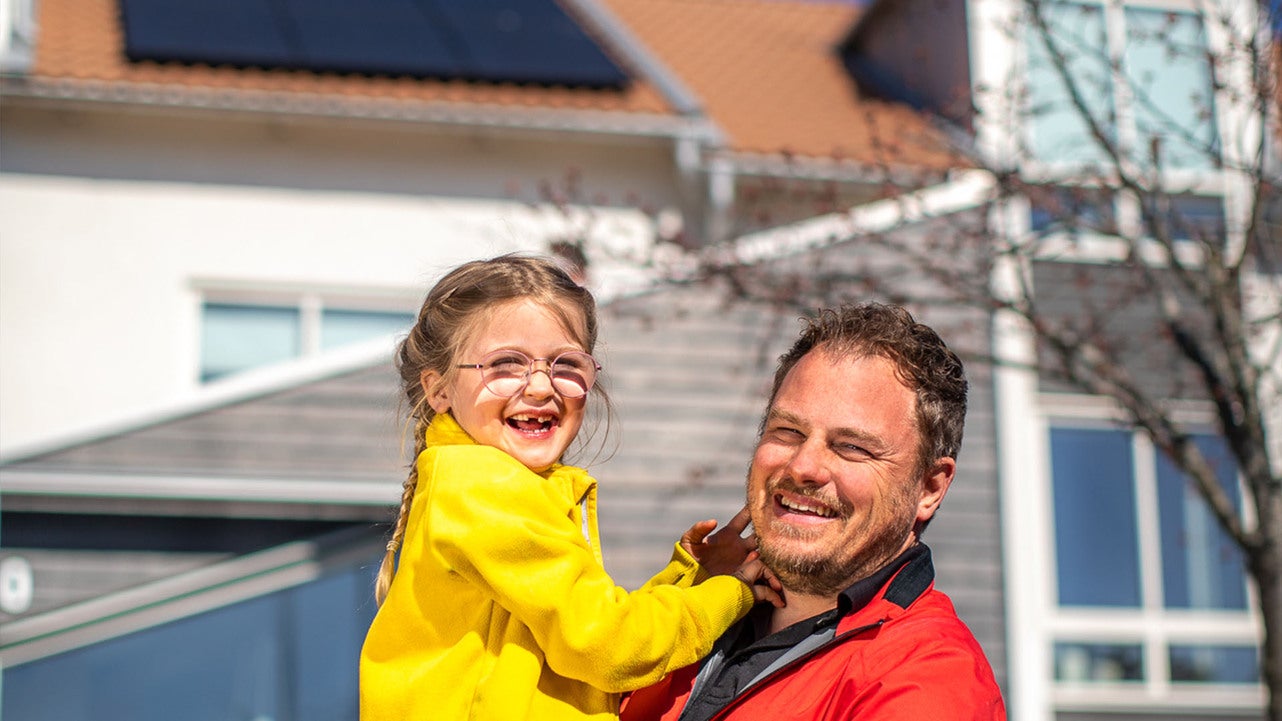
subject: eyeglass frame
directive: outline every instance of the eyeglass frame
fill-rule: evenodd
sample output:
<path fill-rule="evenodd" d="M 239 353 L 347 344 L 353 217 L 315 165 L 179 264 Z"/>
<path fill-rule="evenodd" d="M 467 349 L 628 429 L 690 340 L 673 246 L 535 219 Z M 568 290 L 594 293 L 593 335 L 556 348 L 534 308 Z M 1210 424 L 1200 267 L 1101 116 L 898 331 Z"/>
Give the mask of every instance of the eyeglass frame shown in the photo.
<path fill-rule="evenodd" d="M 455 364 L 456 369 L 473 369 L 482 371 L 482 383 L 488 391 L 499 397 L 512 398 L 523 392 L 528 386 L 535 372 L 543 372 L 548 376 L 550 387 L 559 395 L 565 398 L 577 399 L 586 397 L 595 386 L 597 377 L 603 368 L 599 361 L 592 355 L 584 351 L 565 351 L 551 358 L 544 357 L 534 358 L 521 351 L 513 349 L 499 349 L 486 354 L 479 363 Z M 526 367 L 522 383 L 512 393 L 505 395 L 493 390 L 486 379 L 484 371 L 489 364 L 486 360 L 502 354 L 516 355 L 526 359 Z M 593 372 L 591 381 L 581 395 L 568 395 L 557 388 L 556 379 L 552 372 L 557 361 L 568 355 L 583 355 L 590 361 Z M 543 369 L 535 369 L 534 364 L 539 361 L 543 361 L 547 367 Z"/>

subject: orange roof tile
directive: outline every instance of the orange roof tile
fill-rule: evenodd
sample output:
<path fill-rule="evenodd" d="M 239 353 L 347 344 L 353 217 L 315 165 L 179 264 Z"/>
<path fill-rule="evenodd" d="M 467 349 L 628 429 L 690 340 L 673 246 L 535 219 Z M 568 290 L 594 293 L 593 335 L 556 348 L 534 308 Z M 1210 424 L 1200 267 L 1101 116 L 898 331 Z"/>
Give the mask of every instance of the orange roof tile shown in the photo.
<path fill-rule="evenodd" d="M 944 168 L 958 165 L 941 137 L 924 116 L 907 107 L 862 96 L 835 50 L 862 11 L 852 4 L 777 0 L 596 0 L 609 8 L 652 54 L 698 97 L 707 116 L 726 133 L 727 151 L 748 155 L 784 156 Z M 40 32 L 29 77 L 36 83 L 87 85 L 108 89 L 155 90 L 159 94 L 217 93 L 216 97 L 266 95 L 273 100 L 331 98 L 349 103 L 418 103 L 522 109 L 577 110 L 674 117 L 677 113 L 658 86 L 639 76 L 623 91 L 390 77 L 329 74 L 290 70 L 199 66 L 170 63 L 132 63 L 126 59 L 118 3 L 114 0 L 43 0 L 38 4 Z"/>
<path fill-rule="evenodd" d="M 173 63 L 132 63 L 126 58 L 118 3 L 113 0 L 42 0 L 38 5 L 39 36 L 30 76 L 37 81 L 79 81 L 127 85 L 142 84 L 197 89 L 331 95 L 352 99 L 432 101 L 573 110 L 588 110 L 662 114 L 671 112 L 661 94 L 643 79 L 635 79 L 625 90 L 601 90 L 392 77 L 327 74 L 291 70 L 196 66 Z"/>
<path fill-rule="evenodd" d="M 836 49 L 863 11 L 849 3 L 789 2 L 774 0 L 602 0 L 704 101 L 707 114 L 729 135 L 730 149 L 737 152 L 845 159 L 863 163 L 922 164 L 934 167 L 957 166 L 956 159 L 946 151 L 942 134 L 931 128 L 925 117 L 908 107 L 863 97 L 846 70 Z"/>

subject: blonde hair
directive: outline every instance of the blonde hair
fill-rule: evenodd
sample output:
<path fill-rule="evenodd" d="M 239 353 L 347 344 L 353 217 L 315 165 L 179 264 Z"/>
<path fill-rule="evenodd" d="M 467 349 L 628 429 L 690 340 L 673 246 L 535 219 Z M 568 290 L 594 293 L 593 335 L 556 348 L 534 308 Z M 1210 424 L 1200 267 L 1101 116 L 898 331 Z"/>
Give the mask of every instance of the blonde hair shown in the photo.
<path fill-rule="evenodd" d="M 493 310 L 508 301 L 531 300 L 555 312 L 567 332 L 590 354 L 597 341 L 597 319 L 595 301 L 589 291 L 577 284 L 562 267 L 550 259 L 518 255 L 506 255 L 491 259 L 468 262 L 449 272 L 429 291 L 413 328 L 398 349 L 396 360 L 415 444 L 397 515 L 376 580 L 375 599 L 381 605 L 390 588 L 418 480 L 416 458 L 425 448 L 425 432 L 435 414 L 427 400 L 428 394 L 421 381 L 424 371 L 437 371 L 437 385 L 448 384 L 457 372 L 455 359 L 471 337 L 489 318 Z M 592 391 L 604 399 L 604 390 L 598 386 Z"/>

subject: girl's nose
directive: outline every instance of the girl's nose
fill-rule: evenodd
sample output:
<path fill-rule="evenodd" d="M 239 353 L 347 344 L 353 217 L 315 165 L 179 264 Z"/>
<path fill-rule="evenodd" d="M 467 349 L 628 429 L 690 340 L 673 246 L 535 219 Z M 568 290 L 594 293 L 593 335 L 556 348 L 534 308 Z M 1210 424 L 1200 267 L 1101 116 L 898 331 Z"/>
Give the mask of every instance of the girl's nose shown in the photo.
<path fill-rule="evenodd" d="M 553 395 L 555 391 L 551 381 L 550 368 L 536 368 L 531 370 L 527 378 L 527 381 L 522 394 L 533 398 L 544 399 Z"/>

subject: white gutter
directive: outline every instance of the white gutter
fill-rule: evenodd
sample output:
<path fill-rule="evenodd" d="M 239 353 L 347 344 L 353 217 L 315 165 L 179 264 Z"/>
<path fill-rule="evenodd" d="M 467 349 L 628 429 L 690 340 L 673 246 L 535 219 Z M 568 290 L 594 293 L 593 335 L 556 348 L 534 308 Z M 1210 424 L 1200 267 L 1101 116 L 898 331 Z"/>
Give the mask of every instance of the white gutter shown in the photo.
<path fill-rule="evenodd" d="M 129 473 L 76 472 L 0 468 L 0 485 L 4 495 L 107 498 L 138 498 L 154 500 L 238 501 L 263 503 L 336 504 L 386 507 L 398 503 L 401 490 L 400 479 L 392 482 L 310 479 L 276 479 L 257 477 L 230 477 Z"/>
<path fill-rule="evenodd" d="M 996 185 L 993 175 L 984 170 L 966 170 L 958 173 L 948 181 L 903 195 L 858 206 L 843 212 L 826 214 L 787 225 L 741 236 L 732 246 L 734 259 L 743 263 L 757 263 L 822 247 L 856 236 L 886 232 L 896 228 L 980 207 L 992 199 Z"/>
<path fill-rule="evenodd" d="M 650 113 L 518 107 L 506 105 L 345 96 L 329 94 L 217 88 L 75 79 L 0 78 L 0 97 L 102 106 L 133 112 L 179 111 L 255 115 L 284 116 L 299 119 L 334 119 L 438 125 L 466 130 L 487 129 L 538 131 L 592 135 L 609 135 L 670 139 L 695 135 L 716 138 L 720 135 L 707 119 Z"/>

